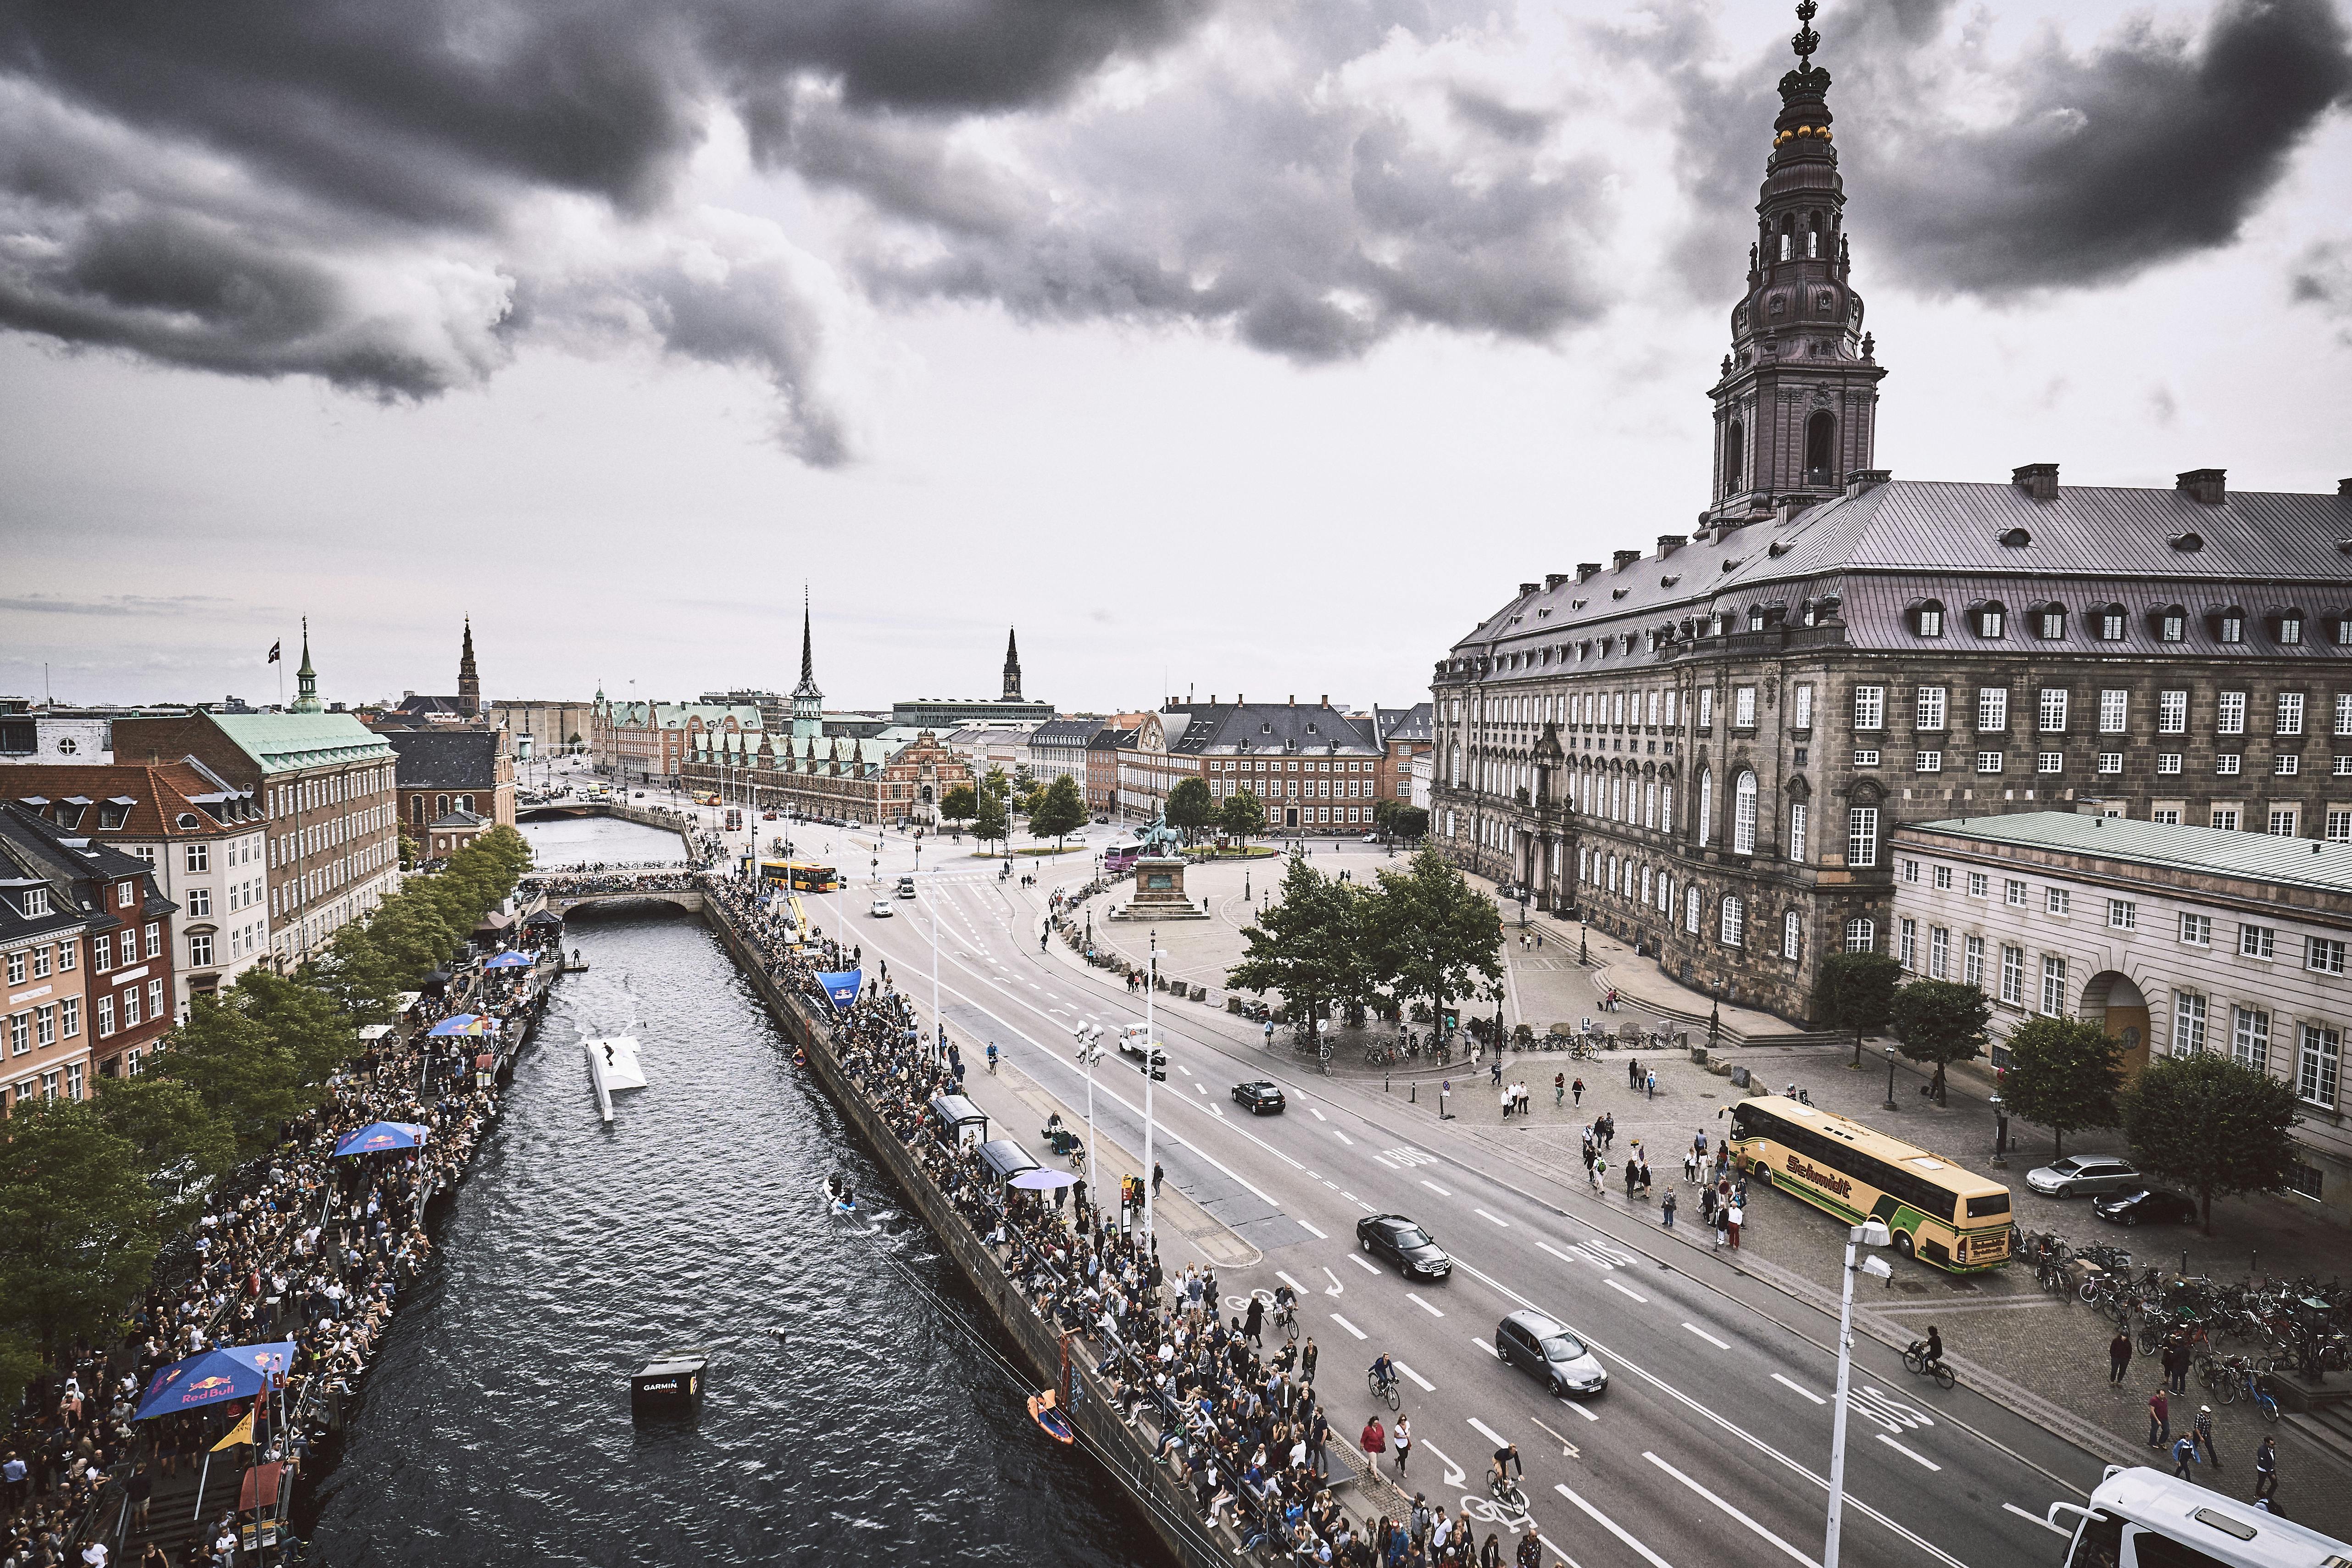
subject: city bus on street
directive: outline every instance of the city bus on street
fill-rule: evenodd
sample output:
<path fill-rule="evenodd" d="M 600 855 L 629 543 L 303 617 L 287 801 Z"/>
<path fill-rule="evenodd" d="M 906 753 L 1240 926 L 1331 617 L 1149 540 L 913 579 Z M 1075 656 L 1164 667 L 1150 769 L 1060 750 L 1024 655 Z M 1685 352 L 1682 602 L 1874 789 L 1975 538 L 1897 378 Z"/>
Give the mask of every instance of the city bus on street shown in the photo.
<path fill-rule="evenodd" d="M 1898 1252 L 1952 1272 L 1983 1271 L 2006 1264 L 2011 1254 L 2011 1201 L 2007 1186 L 1969 1172 L 1954 1162 L 1798 1100 L 1765 1095 L 1732 1106 L 1730 1144 L 1735 1162 L 1760 1184 L 1776 1186 L 1854 1226 L 1874 1215 L 1887 1224 Z"/>
<path fill-rule="evenodd" d="M 793 892 L 832 892 L 843 886 L 837 870 L 834 867 L 803 861 L 764 857 L 757 859 L 756 873 L 762 879 L 788 886 Z M 742 868 L 747 871 L 753 870 L 752 857 L 744 856 Z"/>
<path fill-rule="evenodd" d="M 2086 1505 L 2060 1501 L 2049 1506 L 2044 1522 L 2070 1539 L 2062 1568 L 2344 1568 L 2352 1562 L 2352 1546 L 2249 1502 L 2245 1502 L 2150 1468 L 2109 1466 Z"/>
<path fill-rule="evenodd" d="M 1111 843 L 1105 849 L 1104 868 L 1107 872 L 1118 873 L 1131 870 L 1141 855 L 1141 846 L 1133 839 Z"/>

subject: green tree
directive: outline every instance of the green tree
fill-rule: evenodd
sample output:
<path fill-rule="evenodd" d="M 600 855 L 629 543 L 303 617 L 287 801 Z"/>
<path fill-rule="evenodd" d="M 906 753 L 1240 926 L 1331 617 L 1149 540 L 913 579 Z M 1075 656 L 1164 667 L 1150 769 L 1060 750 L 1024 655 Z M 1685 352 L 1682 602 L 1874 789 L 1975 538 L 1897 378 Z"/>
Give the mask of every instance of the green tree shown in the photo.
<path fill-rule="evenodd" d="M 168 1049 L 157 1053 L 151 1072 L 186 1085 L 231 1131 L 240 1159 L 254 1158 L 275 1144 L 281 1123 L 299 1114 L 317 1098 L 295 1055 L 237 1005 L 233 992 L 228 1002 L 195 997 L 189 1020 L 168 1036 Z"/>
<path fill-rule="evenodd" d="M 1890 956 L 1873 952 L 1839 952 L 1823 961 L 1813 995 L 1814 1016 L 1829 1028 L 1854 1032 L 1854 1065 L 1859 1067 L 1864 1036 L 1886 1026 L 1895 990 L 1903 978 L 1901 965 Z"/>
<path fill-rule="evenodd" d="M 1197 777 L 1188 777 L 1178 782 L 1169 793 L 1164 812 L 1168 824 L 1184 834 L 1188 843 L 1195 831 L 1210 826 L 1216 820 L 1218 806 L 1206 781 Z"/>
<path fill-rule="evenodd" d="M 944 792 L 940 800 L 940 812 L 943 819 L 952 824 L 970 822 L 977 816 L 979 807 L 977 793 L 971 785 L 958 784 L 950 787 Z"/>
<path fill-rule="evenodd" d="M 1263 832 L 1267 825 L 1263 803 L 1251 791 L 1244 787 L 1225 797 L 1220 805 L 1218 825 L 1226 835 L 1244 843 L 1251 837 Z"/>
<path fill-rule="evenodd" d="M 299 1080 L 307 1085 L 321 1083 L 357 1050 L 357 1018 L 337 1006 L 330 993 L 314 985 L 279 976 L 257 966 L 241 975 L 232 992 L 234 1003 L 295 1061 Z"/>
<path fill-rule="evenodd" d="M 1483 992 L 1501 980 L 1503 941 L 1499 912 L 1494 903 L 1473 889 L 1458 869 L 1432 847 L 1417 852 L 1402 870 L 1381 869 L 1366 924 L 1373 945 L 1370 962 L 1373 976 L 1401 998 L 1427 997 L 1441 1027 L 1448 1001 Z"/>
<path fill-rule="evenodd" d="M 1229 988 L 1280 994 L 1294 1021 L 1302 1019 L 1309 1039 L 1318 1039 L 1323 1019 L 1338 1007 L 1360 997 L 1366 989 L 1363 898 L 1359 889 L 1318 873 L 1302 855 L 1292 855 L 1276 901 L 1242 932 L 1246 944 L 1244 959 L 1226 974 Z"/>
<path fill-rule="evenodd" d="M 142 1177 L 132 1144 L 102 1124 L 92 1103 L 62 1100 L 19 1102 L 6 1122 L 6 1140 L 0 1142 L 0 1336 L 14 1344 L 0 1363 L 12 1377 L 21 1373 L 26 1345 L 46 1364 L 55 1365 L 78 1339 L 106 1339 L 121 1313 L 146 1283 L 160 1240 L 153 1194 Z"/>
<path fill-rule="evenodd" d="M 2000 1093 L 2012 1114 L 2053 1131 L 2053 1159 L 2063 1157 L 2063 1137 L 2078 1130 L 2116 1126 L 2120 1118 L 2119 1097 L 2125 1077 L 2121 1066 L 2121 1043 L 2095 1024 L 2072 1019 L 2035 1017 L 2018 1026 L 2005 1041 L 2012 1060 L 2001 1076 Z"/>
<path fill-rule="evenodd" d="M 219 1175 L 235 1167 L 236 1142 L 226 1122 L 187 1085 L 159 1073 L 148 1072 L 108 1083 L 89 1102 L 101 1127 L 123 1140 L 132 1152 L 133 1165 L 143 1178 L 152 1179 L 184 1167 L 186 1174 Z"/>
<path fill-rule="evenodd" d="M 1067 834 L 1086 825 L 1088 815 L 1082 794 L 1074 776 L 1064 773 L 1054 779 L 1030 814 L 1029 826 L 1033 837 L 1054 836 L 1058 853 Z"/>
<path fill-rule="evenodd" d="M 1373 826 L 1376 832 L 1386 836 L 1391 829 L 1391 820 L 1398 807 L 1398 803 L 1392 799 L 1383 798 L 1375 801 L 1371 810 Z"/>
<path fill-rule="evenodd" d="M 2292 1129 L 2297 1118 L 2297 1101 L 2290 1085 L 2263 1072 L 2213 1054 L 2152 1059 L 2121 1097 L 2122 1125 L 2139 1165 L 2149 1175 L 2176 1184 L 2199 1197 L 2204 1234 L 2211 1235 L 2211 1202 L 2216 1195 L 2284 1189 L 2300 1161 Z"/>
<path fill-rule="evenodd" d="M 974 829 L 975 836 L 982 844 L 1008 838 L 1010 826 L 1008 811 L 1003 793 L 983 788 L 979 793 Z"/>
<path fill-rule="evenodd" d="M 1946 1068 L 1950 1062 L 1971 1059 L 1982 1054 L 1990 1008 L 1982 992 L 1974 986 L 1948 981 L 1920 980 L 1901 985 L 1891 996 L 1888 1026 L 1903 1055 L 1911 1060 L 1934 1064 L 1932 1090 L 1939 1107 L 1946 1104 Z"/>
<path fill-rule="evenodd" d="M 1427 835 L 1429 825 L 1429 812 L 1424 808 L 1409 805 L 1399 805 L 1391 817 L 1391 830 L 1394 837 L 1412 842 L 1417 842 Z"/>

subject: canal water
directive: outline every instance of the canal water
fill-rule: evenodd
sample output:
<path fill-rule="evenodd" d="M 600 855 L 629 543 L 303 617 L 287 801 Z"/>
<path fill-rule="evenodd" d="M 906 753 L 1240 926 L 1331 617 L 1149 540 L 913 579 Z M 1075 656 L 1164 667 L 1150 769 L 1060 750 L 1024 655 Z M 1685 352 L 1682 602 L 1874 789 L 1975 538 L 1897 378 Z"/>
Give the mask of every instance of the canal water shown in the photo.
<path fill-rule="evenodd" d="M 614 818 L 564 818 L 520 824 L 519 829 L 532 847 L 535 865 L 543 869 L 599 863 L 616 864 L 684 860 L 684 847 L 677 834 Z"/>
<path fill-rule="evenodd" d="M 819 1184 L 835 1169 L 887 1208 L 890 1198 L 820 1089 L 791 1063 L 782 1037 L 708 931 L 684 913 L 639 905 L 640 913 L 578 916 L 566 935 L 593 967 L 562 979 L 537 1042 L 521 1058 L 505 1114 L 438 1229 L 436 1259 L 401 1304 L 335 1461 L 318 1479 L 309 1512 L 321 1560 L 331 1564 L 1133 1563 L 1165 1560 L 1139 1514 L 1092 1461 L 1047 1440 L 1026 1417 L 1023 1396 L 914 1284 L 980 1322 L 980 1309 L 917 1224 L 892 1216 L 871 1237 L 843 1228 L 825 1213 Z M 632 1424 L 625 1374 L 654 1353 L 689 1346 L 709 1352 L 709 1390 L 698 1420 Z M 624 1031 L 640 1038 L 650 1087 L 619 1100 L 613 1127 L 600 1125 L 578 1042 Z M 590 859 L 631 858 L 605 843 Z"/>

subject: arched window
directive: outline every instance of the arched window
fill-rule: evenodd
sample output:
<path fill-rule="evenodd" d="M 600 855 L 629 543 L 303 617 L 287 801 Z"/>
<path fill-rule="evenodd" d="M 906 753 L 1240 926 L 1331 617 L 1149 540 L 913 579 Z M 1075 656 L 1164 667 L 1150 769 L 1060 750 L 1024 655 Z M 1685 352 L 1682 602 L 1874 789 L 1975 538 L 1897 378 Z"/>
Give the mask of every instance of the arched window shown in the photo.
<path fill-rule="evenodd" d="M 1736 776 L 1734 790 L 1734 811 L 1732 835 L 1733 853 L 1752 855 L 1755 851 L 1758 808 L 1756 775 L 1750 771 L 1743 771 Z"/>
<path fill-rule="evenodd" d="M 1858 917 L 1846 921 L 1844 947 L 1848 952 L 1874 952 L 1875 937 L 1875 925 L 1874 921 L 1865 917 Z"/>
<path fill-rule="evenodd" d="M 1836 420 L 1827 409 L 1816 411 L 1808 420 L 1806 426 L 1806 466 L 1810 482 L 1828 482 L 1834 462 Z M 1816 481 L 1810 478 L 1816 473 L 1825 477 Z"/>
<path fill-rule="evenodd" d="M 1744 475 L 1744 424 L 1736 418 L 1727 426 L 1724 456 L 1725 488 L 1727 493 L 1742 489 Z"/>
<path fill-rule="evenodd" d="M 1653 781 L 1643 785 L 1643 826 L 1654 829 L 1657 825 L 1656 810 L 1657 801 L 1656 785 Z"/>
<path fill-rule="evenodd" d="M 412 820 L 413 825 L 422 826 L 425 821 L 425 797 L 421 795 L 411 796 Z"/>
<path fill-rule="evenodd" d="M 1702 910 L 1702 900 L 1700 891 L 1696 886 L 1688 886 L 1685 891 L 1685 929 L 1687 933 L 1694 935 L 1699 933 Z"/>
<path fill-rule="evenodd" d="M 459 795 L 458 800 L 458 809 L 469 813 L 474 810 L 474 797 L 470 794 Z"/>
<path fill-rule="evenodd" d="M 1819 258 L 1823 255 L 1822 216 L 1818 210 L 1810 215 L 1807 234 L 1807 256 L 1811 258 Z"/>
<path fill-rule="evenodd" d="M 2124 605 L 2118 603 L 2111 603 L 2086 613 L 2094 616 L 2096 628 L 2096 635 L 2101 640 L 2119 641 L 2124 639 L 2126 630 L 2126 613 Z"/>
<path fill-rule="evenodd" d="M 2004 604 L 1997 600 L 1985 602 L 1976 606 L 1975 614 L 1977 622 L 1976 629 L 1979 636 L 1988 638 L 2000 638 L 2005 636 L 2006 623 L 2006 608 Z"/>
<path fill-rule="evenodd" d="M 1736 948 L 1744 945 L 1744 900 L 1737 896 L 1727 895 L 1719 903 L 1719 937 L 1724 945 Z"/>
<path fill-rule="evenodd" d="M 436 795 L 436 818 L 447 816 L 450 808 L 450 798 L 446 794 Z"/>
<path fill-rule="evenodd" d="M 1791 216 L 1784 215 L 1781 220 L 1778 241 L 1778 258 L 1784 261 L 1791 258 L 1793 247 L 1792 220 Z"/>
<path fill-rule="evenodd" d="M 1699 775 L 1697 785 L 1697 840 L 1700 847 L 1706 847 L 1712 841 L 1712 789 L 1711 772 L 1703 770 Z"/>
<path fill-rule="evenodd" d="M 2151 614 L 2160 640 L 2168 643 L 2178 643 L 2185 640 L 2186 626 L 2186 608 L 2178 603 L 2159 607 Z"/>
<path fill-rule="evenodd" d="M 1781 953 L 1784 958 L 1792 960 L 1800 958 L 1802 930 L 1801 915 L 1792 909 L 1785 914 L 1781 944 Z"/>
<path fill-rule="evenodd" d="M 1673 830 L 1674 801 L 1674 788 L 1672 781 L 1662 784 L 1661 792 L 1660 820 L 1669 833 Z"/>
<path fill-rule="evenodd" d="M 1939 638 L 1945 635 L 1945 620 L 1946 607 L 1940 600 L 1932 598 L 1919 602 L 1913 609 L 1916 634 L 1924 638 Z"/>
<path fill-rule="evenodd" d="M 2245 613 L 2242 606 L 2232 605 L 2221 609 L 2213 614 L 2214 632 L 2217 640 L 2225 644 L 2236 644 L 2245 641 Z"/>

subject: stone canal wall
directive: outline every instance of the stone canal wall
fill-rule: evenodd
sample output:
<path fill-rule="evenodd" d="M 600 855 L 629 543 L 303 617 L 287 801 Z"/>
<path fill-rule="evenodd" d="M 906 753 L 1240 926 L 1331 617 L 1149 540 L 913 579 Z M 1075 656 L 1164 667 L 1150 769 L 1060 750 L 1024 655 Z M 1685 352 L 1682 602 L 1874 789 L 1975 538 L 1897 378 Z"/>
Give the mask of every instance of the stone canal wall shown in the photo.
<path fill-rule="evenodd" d="M 805 1001 L 783 993 L 712 902 L 705 904 L 705 919 L 774 1017 L 807 1056 L 811 1070 L 989 1309 L 1041 1388 L 1055 1385 L 1061 1373 L 1061 1337 L 1016 1290 L 983 1241 L 926 1176 L 908 1151 L 850 1081 L 830 1049 L 827 1029 Z M 1120 1420 L 1080 1341 L 1072 1347 L 1087 1397 L 1064 1410 L 1090 1448 L 1138 1501 L 1154 1531 L 1184 1568 L 1231 1568 L 1238 1554 L 1208 1534 L 1191 1497 L 1152 1461 L 1151 1448 L 1140 1435 Z M 1345 1444 L 1334 1441 L 1335 1458 Z"/>

